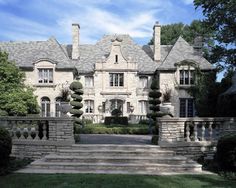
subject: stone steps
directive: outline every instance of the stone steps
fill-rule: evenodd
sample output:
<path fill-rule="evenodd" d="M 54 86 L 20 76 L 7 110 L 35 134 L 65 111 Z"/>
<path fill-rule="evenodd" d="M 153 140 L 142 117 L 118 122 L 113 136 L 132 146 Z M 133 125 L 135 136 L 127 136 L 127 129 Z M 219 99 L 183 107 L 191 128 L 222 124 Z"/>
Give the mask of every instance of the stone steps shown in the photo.
<path fill-rule="evenodd" d="M 174 152 L 162 149 L 158 146 L 142 145 L 73 145 L 71 149 L 67 149 L 59 150 L 57 153 L 48 155 L 41 159 L 33 162 L 26 168 L 18 171 L 22 173 L 90 173 L 131 174 L 146 174 L 185 173 L 200 173 L 202 166 L 182 156 L 176 156 Z"/>
<path fill-rule="evenodd" d="M 189 163 L 187 164 L 194 163 L 194 162 L 190 160 L 186 160 L 186 158 L 181 156 L 166 156 L 148 157 L 136 156 L 132 157 L 128 156 L 130 157 L 124 156 L 126 157 L 118 156 L 110 157 L 106 156 L 102 156 L 98 157 L 94 156 L 89 156 L 89 158 L 81 156 L 69 156 L 71 155 L 65 156 L 52 154 L 45 157 L 45 161 L 50 162 L 66 162 L 85 163 L 123 163 L 124 161 L 127 163 L 143 164 L 144 163 L 157 164 L 161 164 L 165 163 L 170 164 L 184 164 Z"/>

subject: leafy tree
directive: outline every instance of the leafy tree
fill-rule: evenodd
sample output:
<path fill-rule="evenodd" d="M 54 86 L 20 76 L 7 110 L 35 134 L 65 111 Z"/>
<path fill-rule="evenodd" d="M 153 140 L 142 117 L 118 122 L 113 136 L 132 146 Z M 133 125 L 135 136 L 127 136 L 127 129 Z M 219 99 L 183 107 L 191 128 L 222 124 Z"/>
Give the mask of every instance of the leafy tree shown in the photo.
<path fill-rule="evenodd" d="M 201 72 L 200 70 L 196 70 L 196 76 L 195 85 L 188 89 L 189 94 L 194 97 L 195 101 L 196 115 L 202 117 L 213 117 L 217 116 L 217 102 L 218 96 L 220 93 L 219 83 L 216 82 L 216 75 L 214 71 L 210 72 Z"/>
<path fill-rule="evenodd" d="M 212 47 L 210 58 L 210 61 L 222 67 L 229 65 L 229 67 L 236 67 L 236 0 L 194 0 L 194 4 L 196 8 L 201 8 L 205 17 L 203 21 L 204 27 L 214 31 L 214 38 L 218 43 Z"/>
<path fill-rule="evenodd" d="M 3 112 L 8 115 L 19 115 L 34 114 L 39 112 L 38 106 L 36 98 L 33 94 L 33 89 L 24 85 L 25 74 L 22 72 L 20 70 L 14 63 L 9 61 L 7 53 L 3 52 L 0 51 L 0 94 L 1 92 L 0 99 L 0 108 L 1 114 L 5 114 Z"/>
<path fill-rule="evenodd" d="M 220 81 L 222 82 L 216 82 L 216 76 L 215 71 L 209 72 L 202 72 L 198 69 L 197 68 L 196 75 L 195 85 L 188 89 L 189 94 L 193 96 L 195 99 L 195 107 L 197 112 L 197 116 L 204 117 L 229 117 L 233 116 L 233 118 L 236 114 L 235 108 L 236 102 L 236 97 L 222 95 L 232 84 L 232 77 L 234 73 L 235 72 L 231 69 L 226 72 L 225 77 Z"/>

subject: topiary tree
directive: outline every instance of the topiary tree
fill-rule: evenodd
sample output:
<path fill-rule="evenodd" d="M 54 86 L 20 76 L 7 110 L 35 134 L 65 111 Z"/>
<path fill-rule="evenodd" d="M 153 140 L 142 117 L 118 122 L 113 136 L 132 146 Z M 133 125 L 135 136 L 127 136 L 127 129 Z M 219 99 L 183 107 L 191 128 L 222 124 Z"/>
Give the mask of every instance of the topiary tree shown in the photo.
<path fill-rule="evenodd" d="M 151 91 L 149 93 L 149 99 L 150 97 L 149 102 L 150 106 L 149 108 L 152 112 L 148 114 L 149 118 L 151 118 L 154 122 L 155 125 L 156 123 L 157 116 L 158 117 L 162 117 L 164 115 L 160 110 L 160 105 L 161 101 L 160 98 L 162 94 L 161 93 L 159 89 L 159 82 L 158 75 L 156 72 L 155 74 L 152 81 L 151 86 Z"/>
<path fill-rule="evenodd" d="M 74 93 L 70 96 L 74 99 L 69 103 L 72 105 L 72 109 L 70 111 L 71 114 L 74 114 L 71 116 L 75 117 L 74 121 L 74 125 L 75 127 L 80 126 L 82 126 L 82 119 L 81 121 L 80 116 L 84 113 L 82 112 L 84 111 L 80 110 L 83 106 L 82 102 L 81 104 L 82 99 L 83 99 L 81 95 L 83 95 L 83 87 L 80 81 L 79 80 L 75 80 L 70 84 L 70 88 Z"/>
<path fill-rule="evenodd" d="M 0 127 L 0 167 L 5 166 L 8 164 L 9 158 L 11 152 L 12 146 L 12 141 L 11 137 L 9 133 L 6 129 Z"/>

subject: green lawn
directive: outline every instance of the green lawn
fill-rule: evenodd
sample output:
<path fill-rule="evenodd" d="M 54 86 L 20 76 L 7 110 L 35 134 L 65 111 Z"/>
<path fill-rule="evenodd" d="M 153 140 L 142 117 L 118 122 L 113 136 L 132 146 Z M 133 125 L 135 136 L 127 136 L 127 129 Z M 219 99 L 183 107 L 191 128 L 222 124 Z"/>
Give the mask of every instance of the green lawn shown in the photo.
<path fill-rule="evenodd" d="M 51 188 L 56 187 L 61 188 L 63 187 L 76 188 L 137 188 L 173 188 L 171 187 L 178 188 L 201 188 L 199 187 L 208 188 L 223 188 L 236 187 L 236 181 L 228 180 L 216 175 L 187 175 L 165 176 L 154 176 L 132 175 L 105 175 L 83 174 L 55 174 L 51 175 L 29 174 L 12 174 L 0 177 L 0 187 L 3 188 Z"/>

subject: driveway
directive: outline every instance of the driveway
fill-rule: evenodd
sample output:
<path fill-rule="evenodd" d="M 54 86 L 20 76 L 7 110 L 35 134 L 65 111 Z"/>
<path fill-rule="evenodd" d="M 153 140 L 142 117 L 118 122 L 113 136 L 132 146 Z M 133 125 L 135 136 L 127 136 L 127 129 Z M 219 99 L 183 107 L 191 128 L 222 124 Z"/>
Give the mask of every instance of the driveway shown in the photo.
<path fill-rule="evenodd" d="M 131 144 L 136 145 L 144 145 L 151 144 L 151 141 L 152 135 L 128 135 L 104 134 L 80 134 L 80 144 L 116 144 L 127 145 Z"/>

